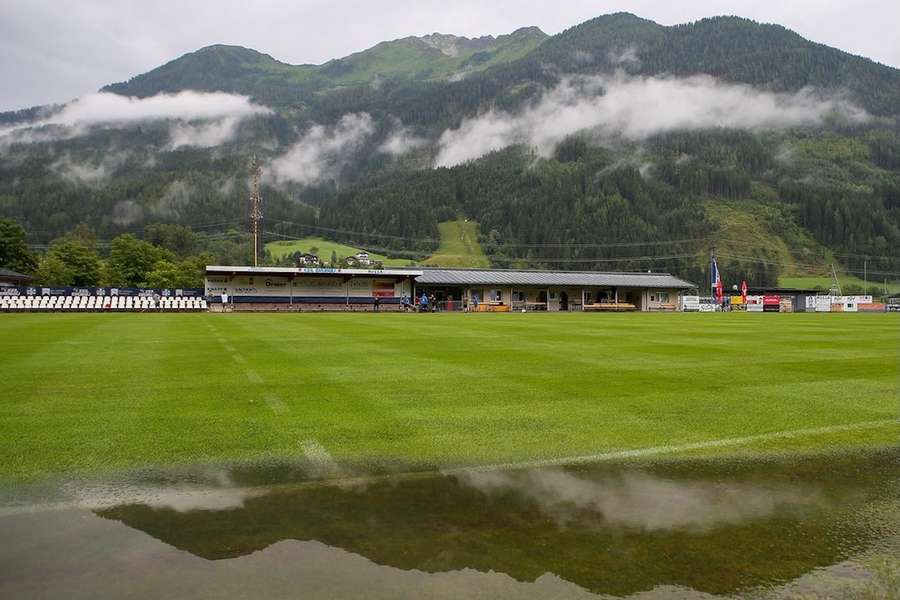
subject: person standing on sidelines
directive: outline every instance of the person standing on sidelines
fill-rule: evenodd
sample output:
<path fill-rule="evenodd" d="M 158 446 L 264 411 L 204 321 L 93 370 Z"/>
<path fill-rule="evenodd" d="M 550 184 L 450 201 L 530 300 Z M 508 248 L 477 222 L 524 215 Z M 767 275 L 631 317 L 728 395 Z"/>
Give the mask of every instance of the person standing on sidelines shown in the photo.
<path fill-rule="evenodd" d="M 374 307 L 374 311 L 376 312 L 380 312 L 380 299 L 378 296 L 374 296 L 373 301 Z"/>

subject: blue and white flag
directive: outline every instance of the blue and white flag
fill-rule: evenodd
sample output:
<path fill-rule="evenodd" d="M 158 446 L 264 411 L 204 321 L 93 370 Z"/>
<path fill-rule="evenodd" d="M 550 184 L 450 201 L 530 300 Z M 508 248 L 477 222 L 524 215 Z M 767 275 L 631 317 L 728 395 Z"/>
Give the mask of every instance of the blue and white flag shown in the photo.
<path fill-rule="evenodd" d="M 716 299 L 721 302 L 723 295 L 723 286 L 715 256 L 713 256 L 711 260 L 710 274 L 711 282 L 711 288 Z"/>

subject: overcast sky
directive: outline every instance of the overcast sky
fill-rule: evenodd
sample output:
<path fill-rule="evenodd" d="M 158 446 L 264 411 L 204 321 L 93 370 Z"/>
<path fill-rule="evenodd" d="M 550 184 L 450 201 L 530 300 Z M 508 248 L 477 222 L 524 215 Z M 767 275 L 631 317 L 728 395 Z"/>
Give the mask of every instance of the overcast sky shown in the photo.
<path fill-rule="evenodd" d="M 370 47 L 380 41 L 435 32 L 472 36 L 507 33 L 519 27 L 535 25 L 551 35 L 600 14 L 625 10 L 666 25 L 722 14 L 733 14 L 787 26 L 808 38 L 900 68 L 900 37 L 895 33 L 900 19 L 900 3 L 896 0 L 677 0 L 597 1 L 575 0 L 537 1 L 479 0 L 223 0 L 0 0 L 0 111 L 65 101 L 149 70 L 190 51 L 215 43 L 234 44 L 254 48 L 287 63 L 319 63 Z"/>

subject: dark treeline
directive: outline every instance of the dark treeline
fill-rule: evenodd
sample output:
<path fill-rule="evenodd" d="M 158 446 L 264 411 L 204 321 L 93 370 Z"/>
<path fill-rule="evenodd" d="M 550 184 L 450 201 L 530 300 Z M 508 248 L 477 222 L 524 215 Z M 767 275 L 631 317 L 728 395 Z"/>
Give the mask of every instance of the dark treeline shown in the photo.
<path fill-rule="evenodd" d="M 246 264 L 252 260 L 252 244 L 247 232 L 235 230 L 213 233 L 198 233 L 182 225 L 166 223 L 151 223 L 144 228 L 142 236 L 129 233 L 121 234 L 108 241 L 99 240 L 88 225 L 80 224 L 65 234 L 56 238 L 42 251 L 35 251 L 28 247 L 26 230 L 19 224 L 9 219 L 0 219 L 0 267 L 31 275 L 37 285 L 167 288 L 203 287 L 205 267 L 210 264 Z"/>

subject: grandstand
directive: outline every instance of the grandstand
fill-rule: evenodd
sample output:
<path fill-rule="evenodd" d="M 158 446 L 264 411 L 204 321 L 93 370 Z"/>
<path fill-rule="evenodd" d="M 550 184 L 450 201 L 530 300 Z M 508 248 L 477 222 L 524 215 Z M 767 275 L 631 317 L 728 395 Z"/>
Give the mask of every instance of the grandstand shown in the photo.
<path fill-rule="evenodd" d="M 697 286 L 666 273 L 645 273 L 529 270 L 507 269 L 395 268 L 383 269 L 211 266 L 206 266 L 205 293 L 215 311 L 224 307 L 220 299 L 226 299 L 231 310 L 252 311 L 312 311 L 319 310 L 340 311 L 373 310 L 377 298 L 379 310 L 401 310 L 403 298 L 414 300 L 423 295 L 431 298 L 430 305 L 446 311 L 505 312 L 511 311 L 679 311 L 683 294 Z"/>
<path fill-rule="evenodd" d="M 170 312 L 194 312 L 207 310 L 207 302 L 203 297 L 162 296 L 75 295 L 60 294 L 52 295 L 8 295 L 0 296 L 0 312 Z"/>

